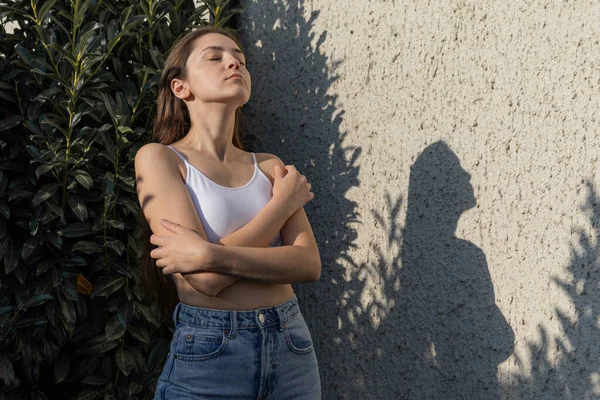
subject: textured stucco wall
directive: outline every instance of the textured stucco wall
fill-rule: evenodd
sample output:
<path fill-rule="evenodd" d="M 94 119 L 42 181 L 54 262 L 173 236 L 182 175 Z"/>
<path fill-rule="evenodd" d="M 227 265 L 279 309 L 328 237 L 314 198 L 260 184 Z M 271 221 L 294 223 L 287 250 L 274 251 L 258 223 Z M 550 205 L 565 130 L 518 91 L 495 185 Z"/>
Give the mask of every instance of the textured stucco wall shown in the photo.
<path fill-rule="evenodd" d="M 305 207 L 320 246 L 324 270 L 320 282 L 294 286 L 312 333 L 320 364 L 324 399 L 600 399 L 600 193 L 598 168 L 600 76 L 600 2 L 588 0 L 566 1 L 296 1 L 241 1 L 247 9 L 239 21 L 253 79 L 252 97 L 245 109 L 254 150 L 273 152 L 308 176 L 317 197 Z"/>

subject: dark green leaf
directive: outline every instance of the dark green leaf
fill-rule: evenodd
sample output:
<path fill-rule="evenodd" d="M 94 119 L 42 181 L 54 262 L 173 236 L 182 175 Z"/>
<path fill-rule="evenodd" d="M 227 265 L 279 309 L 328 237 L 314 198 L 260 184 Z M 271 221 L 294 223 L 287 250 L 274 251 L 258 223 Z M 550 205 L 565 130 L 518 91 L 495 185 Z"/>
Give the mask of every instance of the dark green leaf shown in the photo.
<path fill-rule="evenodd" d="M 38 124 L 31 120 L 28 120 L 24 122 L 24 126 L 36 134 L 40 135 L 41 133 L 40 129 Z"/>
<path fill-rule="evenodd" d="M 144 343 L 150 343 L 150 336 L 146 328 L 141 325 L 136 323 L 131 323 L 133 324 L 130 324 L 127 330 L 131 335 L 140 341 Z"/>
<path fill-rule="evenodd" d="M 6 384 L 14 382 L 16 379 L 11 361 L 4 355 L 0 354 L 0 380 Z"/>
<path fill-rule="evenodd" d="M 114 262 L 110 262 L 111 269 L 112 269 L 123 275 L 128 277 L 132 277 L 132 273 L 131 268 L 130 268 L 126 265 L 122 265 L 119 263 Z"/>
<path fill-rule="evenodd" d="M 32 236 L 26 240 L 21 250 L 21 258 L 25 260 L 27 260 L 31 254 L 35 251 L 38 246 L 37 243 L 38 242 L 36 237 Z"/>
<path fill-rule="evenodd" d="M 22 60 L 29 66 L 31 65 L 32 61 L 32 57 L 28 50 L 19 44 L 15 47 L 16 54 L 17 53 Z"/>
<path fill-rule="evenodd" d="M 77 400 L 93 400 L 97 399 L 102 395 L 102 391 L 95 389 L 83 389 L 78 395 L 76 399 Z"/>
<path fill-rule="evenodd" d="M 126 278 L 122 277 L 114 277 L 109 276 L 105 277 L 100 277 L 94 285 L 93 283 L 91 297 L 101 296 L 108 295 L 114 292 L 124 285 Z"/>
<path fill-rule="evenodd" d="M 14 310 L 14 307 L 12 306 L 3 306 L 1 307 L 0 308 L 0 316 L 2 316 Z"/>
<path fill-rule="evenodd" d="M 84 222 L 88 217 L 88 213 L 87 208 L 84 203 L 81 197 L 74 193 L 69 193 L 67 196 L 67 200 L 69 205 L 71 209 L 80 221 Z"/>
<path fill-rule="evenodd" d="M 106 340 L 115 340 L 120 338 L 124 335 L 125 331 L 125 327 L 121 324 L 117 315 L 114 315 L 107 323 L 105 327 L 105 334 Z"/>
<path fill-rule="evenodd" d="M 169 345 L 168 341 L 164 338 L 160 339 L 153 347 L 148 356 L 147 362 L 147 366 L 148 370 L 154 370 L 161 361 L 168 350 Z"/>
<path fill-rule="evenodd" d="M 73 255 L 71 254 L 66 257 L 57 261 L 61 265 L 70 267 L 81 266 L 87 265 L 87 261 L 83 258 L 77 255 Z"/>
<path fill-rule="evenodd" d="M 122 255 L 125 249 L 125 246 L 120 240 L 112 238 L 107 238 L 106 241 L 106 245 L 113 250 L 120 256 Z"/>
<path fill-rule="evenodd" d="M 92 190 L 93 182 L 92 178 L 87 171 L 83 170 L 76 170 L 74 171 L 75 175 L 75 179 L 83 186 L 88 190 Z"/>
<path fill-rule="evenodd" d="M 52 164 L 46 163 L 48 164 L 43 164 L 36 168 L 35 173 L 36 177 L 38 178 L 42 175 L 51 170 L 54 168 L 55 168 L 56 164 Z"/>
<path fill-rule="evenodd" d="M 84 385 L 85 384 L 93 386 L 100 386 L 104 385 L 108 382 L 106 378 L 104 376 L 100 375 L 89 375 L 81 381 Z"/>
<path fill-rule="evenodd" d="M 136 301 L 137 302 L 134 302 L 136 313 L 136 314 L 144 320 L 151 323 L 152 324 L 157 327 L 161 327 L 159 323 L 154 316 L 149 307 L 140 303 Z"/>
<path fill-rule="evenodd" d="M 126 349 L 118 349 L 115 354 L 115 359 L 117 366 L 122 373 L 126 376 L 128 376 L 132 369 L 134 361 L 129 353 Z"/>
<path fill-rule="evenodd" d="M 73 246 L 72 251 L 74 252 L 76 251 L 80 251 L 86 254 L 90 254 L 103 251 L 103 247 L 95 242 L 84 240 L 78 242 Z"/>
<path fill-rule="evenodd" d="M 92 233 L 91 229 L 93 225 L 90 223 L 75 223 L 59 230 L 58 234 L 62 236 L 71 238 L 75 237 L 79 237 L 88 235 Z"/>
<path fill-rule="evenodd" d="M 115 340 L 113 341 L 104 342 L 85 347 L 76 352 L 83 355 L 94 355 L 103 354 L 108 351 L 120 344 L 120 340 Z"/>
<path fill-rule="evenodd" d="M 10 238 L 6 238 L 6 239 L 0 242 L 0 260 L 4 258 L 5 255 L 7 250 L 8 250 L 10 245 L 11 245 Z"/>
<path fill-rule="evenodd" d="M 77 302 L 80 300 L 79 295 L 79 294 L 74 283 L 69 279 L 64 279 L 60 287 L 61 292 L 66 298 Z"/>
<path fill-rule="evenodd" d="M 8 247 L 5 252 L 4 260 L 5 266 L 5 270 L 6 274 L 8 274 L 15 269 L 18 265 L 18 253 L 13 246 L 12 241 L 9 236 L 5 241 Z"/>
<path fill-rule="evenodd" d="M 13 325 L 14 327 L 18 329 L 28 327 L 45 324 L 47 323 L 47 319 L 43 317 L 33 317 L 29 318 L 23 318 Z"/>
<path fill-rule="evenodd" d="M 0 217 L 0 239 L 4 238 L 8 230 L 7 224 L 4 218 Z"/>
<path fill-rule="evenodd" d="M 12 128 L 17 125 L 21 122 L 22 118 L 20 115 L 16 115 L 0 120 L 0 132 Z"/>
<path fill-rule="evenodd" d="M 15 275 L 18 279 L 19 283 L 24 284 L 29 270 L 26 264 L 24 263 L 20 263 L 15 270 Z"/>
<path fill-rule="evenodd" d="M 121 324 L 124 328 L 128 328 L 130 322 L 132 318 L 134 313 L 134 309 L 132 301 L 127 300 L 122 298 L 118 313 L 118 318 Z"/>
<path fill-rule="evenodd" d="M 49 259 L 45 259 L 41 261 L 40 261 L 37 267 L 36 268 L 36 276 L 38 276 L 43 273 L 47 271 L 51 268 L 54 263 L 54 261 Z"/>
<path fill-rule="evenodd" d="M 33 297 L 28 300 L 18 307 L 21 309 L 25 309 L 45 303 L 46 301 L 54 299 L 55 298 L 48 294 L 40 294 L 38 295 Z"/>
<path fill-rule="evenodd" d="M 35 206 L 51 197 L 58 189 L 62 184 L 55 182 L 53 183 L 44 184 L 34 197 L 32 201 L 34 206 Z"/>
<path fill-rule="evenodd" d="M 43 4 L 41 8 L 39 10 L 37 15 L 38 21 L 42 22 L 45 18 L 45 17 L 49 10 L 53 7 L 56 2 L 56 0 L 46 0 Z"/>
<path fill-rule="evenodd" d="M 115 184 L 114 181 L 114 175 L 109 171 L 108 170 L 105 174 L 102 187 L 102 192 L 104 196 L 108 196 L 112 194 L 114 191 Z"/>
<path fill-rule="evenodd" d="M 107 225 L 120 230 L 124 230 L 125 226 L 123 221 L 111 220 L 106 220 Z"/>
<path fill-rule="evenodd" d="M 47 46 L 51 49 L 56 51 L 70 63 L 74 70 L 76 67 L 76 62 L 72 54 L 59 45 L 57 42 L 52 42 Z"/>
<path fill-rule="evenodd" d="M 60 298 L 60 302 L 62 315 L 63 319 L 67 324 L 72 325 L 75 323 L 76 319 L 76 313 L 73 305 L 71 300 Z"/>
<path fill-rule="evenodd" d="M 55 382 L 59 383 L 63 381 L 66 377 L 69 371 L 70 367 L 70 359 L 66 353 L 62 353 L 58 360 L 54 364 L 54 370 Z"/>

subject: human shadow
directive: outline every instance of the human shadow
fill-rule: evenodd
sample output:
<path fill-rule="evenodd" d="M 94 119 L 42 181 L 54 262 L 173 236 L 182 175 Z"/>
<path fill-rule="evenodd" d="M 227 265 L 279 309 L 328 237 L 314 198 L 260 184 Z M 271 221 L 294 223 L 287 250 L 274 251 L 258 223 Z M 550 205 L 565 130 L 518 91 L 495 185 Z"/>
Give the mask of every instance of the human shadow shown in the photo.
<path fill-rule="evenodd" d="M 394 372 L 403 398 L 418 399 L 493 399 L 500 397 L 500 388 L 497 377 L 497 366 L 511 355 L 515 334 L 495 303 L 494 290 L 485 255 L 482 250 L 467 240 L 456 237 L 455 233 L 461 213 L 477 205 L 469 174 L 461 167 L 459 159 L 446 143 L 439 141 L 428 146 L 419 156 L 411 168 L 408 195 L 407 213 L 401 253 L 402 267 L 399 272 L 401 287 L 397 301 L 395 318 L 389 317 L 386 323 L 395 323 L 398 327 L 399 342 L 397 349 L 399 368 Z"/>
<path fill-rule="evenodd" d="M 562 297 L 566 297 L 566 301 L 557 301 L 549 322 L 556 318 L 559 325 L 559 329 L 538 325 L 538 340 L 528 340 L 526 351 L 522 355 L 515 354 L 516 364 L 518 372 L 508 379 L 505 385 L 505 391 L 509 398 L 595 399 L 600 398 L 600 324 L 600 252 L 600 197 L 594 183 L 586 181 L 587 197 L 580 209 L 587 219 L 587 226 L 575 229 L 579 240 L 571 245 L 571 253 L 564 277 L 553 276 L 552 280 Z"/>
<path fill-rule="evenodd" d="M 411 167 L 404 227 L 399 220 L 404 201 L 401 195 L 396 198 L 386 191 L 385 215 L 374 209 L 370 211 L 376 226 L 381 229 L 386 240 L 372 240 L 366 262 L 347 269 L 346 288 L 339 299 L 338 325 L 330 328 L 332 350 L 328 354 L 336 358 L 336 372 L 327 372 L 326 399 L 376 399 L 380 398 L 407 399 L 493 399 L 502 397 L 496 369 L 513 352 L 514 332 L 496 305 L 493 285 L 484 252 L 470 242 L 455 235 L 460 215 L 477 204 L 469 174 L 461 167 L 458 156 L 441 140 L 426 147 Z M 373 237 L 381 237 L 375 230 Z"/>
<path fill-rule="evenodd" d="M 340 302 L 346 292 L 361 285 L 357 282 L 347 281 L 347 270 L 356 268 L 349 255 L 357 235 L 355 226 L 359 217 L 356 203 L 347 197 L 347 192 L 358 185 L 360 147 L 344 143 L 347 134 L 340 129 L 344 111 L 337 95 L 328 93 L 338 76 L 335 71 L 342 62 L 328 57 L 321 48 L 326 39 L 327 31 L 316 37 L 312 27 L 320 13 L 315 10 L 307 16 L 302 2 L 261 2 L 259 6 L 249 1 L 240 1 L 239 5 L 247 9 L 236 16 L 235 23 L 240 34 L 252 80 L 251 100 L 243 106 L 245 121 L 243 141 L 251 151 L 274 153 L 285 163 L 294 165 L 311 183 L 315 198 L 304 206 L 319 247 L 322 264 L 321 280 L 312 283 L 292 284 L 312 336 L 320 370 L 324 398 L 333 398 L 331 394 L 338 391 L 343 392 L 348 388 L 343 373 L 339 368 L 340 363 L 356 364 L 360 362 L 360 354 L 346 354 L 338 335 L 346 326 L 338 326 Z"/>

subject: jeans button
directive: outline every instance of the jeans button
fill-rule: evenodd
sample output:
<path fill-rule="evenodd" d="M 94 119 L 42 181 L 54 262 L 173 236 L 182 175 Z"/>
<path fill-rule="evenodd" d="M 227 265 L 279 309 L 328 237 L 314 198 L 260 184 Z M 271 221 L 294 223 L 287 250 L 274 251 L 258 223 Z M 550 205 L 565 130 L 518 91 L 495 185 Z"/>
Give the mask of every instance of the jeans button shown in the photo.
<path fill-rule="evenodd" d="M 259 314 L 259 321 L 262 323 L 264 323 L 265 318 L 264 314 L 260 313 L 262 314 Z"/>

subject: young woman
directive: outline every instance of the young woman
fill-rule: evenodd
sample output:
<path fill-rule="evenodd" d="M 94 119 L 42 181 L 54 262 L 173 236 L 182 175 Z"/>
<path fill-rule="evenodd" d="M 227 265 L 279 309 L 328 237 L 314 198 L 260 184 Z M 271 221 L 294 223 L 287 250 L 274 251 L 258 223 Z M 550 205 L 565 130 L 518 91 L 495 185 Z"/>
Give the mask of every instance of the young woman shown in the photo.
<path fill-rule="evenodd" d="M 167 358 L 157 384 L 155 399 L 321 399 L 321 387 L 318 366 L 311 336 L 290 283 L 318 281 L 321 270 L 320 256 L 313 233 L 303 208 L 314 196 L 304 176 L 272 154 L 244 152 L 238 138 L 240 107 L 248 101 L 251 93 L 251 80 L 239 39 L 231 31 L 204 26 L 185 35 L 172 48 L 165 62 L 158 89 L 157 110 L 152 142 L 141 147 L 135 158 L 136 183 L 148 241 L 143 266 L 149 291 L 156 295 L 176 325 Z M 149 253 L 150 243 L 158 247 Z"/>

